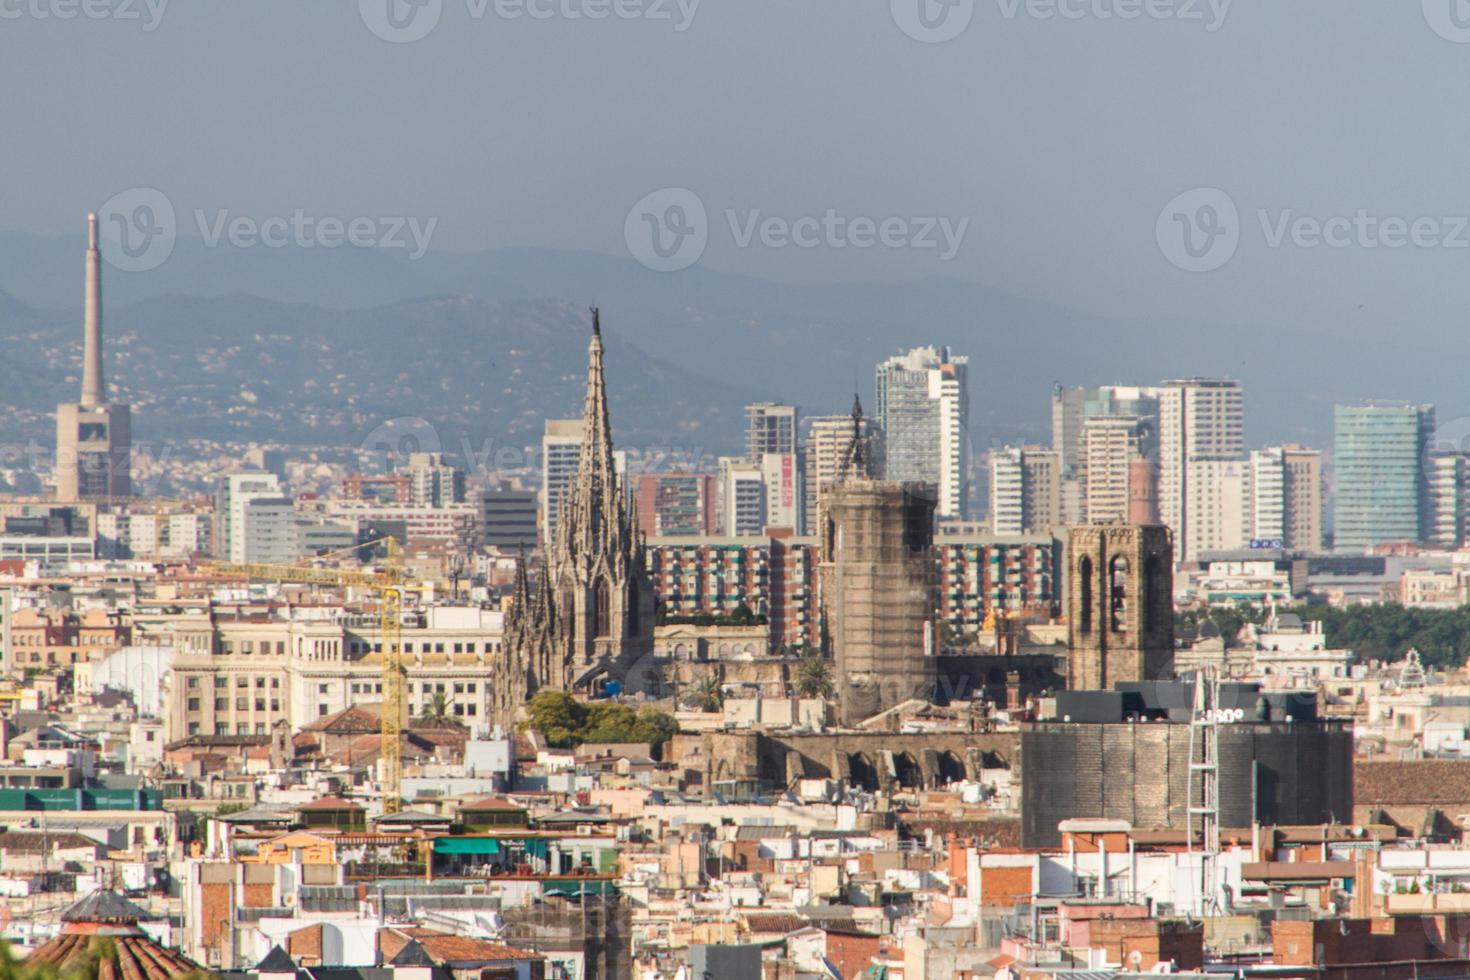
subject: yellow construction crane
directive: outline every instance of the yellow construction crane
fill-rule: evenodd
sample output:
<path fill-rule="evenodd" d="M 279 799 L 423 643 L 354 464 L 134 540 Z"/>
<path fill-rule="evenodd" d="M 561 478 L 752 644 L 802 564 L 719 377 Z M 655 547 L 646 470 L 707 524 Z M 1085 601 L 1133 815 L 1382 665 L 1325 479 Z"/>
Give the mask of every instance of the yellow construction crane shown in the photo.
<path fill-rule="evenodd" d="M 356 586 L 371 589 L 378 598 L 382 655 L 383 702 L 381 712 L 381 756 L 383 763 L 384 813 L 398 813 L 402 806 L 402 759 L 401 734 L 406 712 L 406 698 L 402 660 L 401 619 L 406 581 L 400 562 L 396 539 L 389 537 L 368 542 L 349 550 L 381 542 L 386 543 L 386 561 L 376 570 L 348 570 L 278 564 L 214 562 L 206 567 L 219 574 L 274 581 L 343 586 Z M 318 557 L 330 557 L 339 552 Z"/>

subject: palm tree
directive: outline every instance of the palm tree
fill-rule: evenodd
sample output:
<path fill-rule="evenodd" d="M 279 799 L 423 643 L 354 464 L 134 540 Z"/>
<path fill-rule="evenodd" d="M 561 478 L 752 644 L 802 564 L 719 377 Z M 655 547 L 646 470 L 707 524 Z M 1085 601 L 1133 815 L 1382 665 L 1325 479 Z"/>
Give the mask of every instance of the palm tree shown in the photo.
<path fill-rule="evenodd" d="M 434 691 L 425 705 L 419 720 L 429 727 L 457 727 L 461 724 L 450 715 L 450 700 L 443 691 Z"/>
<path fill-rule="evenodd" d="M 691 709 L 704 712 L 717 712 L 722 711 L 725 695 L 721 681 L 715 674 L 704 674 L 686 692 L 683 703 Z"/>
<path fill-rule="evenodd" d="M 795 687 L 799 696 L 807 698 L 819 697 L 831 698 L 833 691 L 831 664 L 819 654 L 813 653 L 803 657 L 797 667 L 795 678 Z"/>

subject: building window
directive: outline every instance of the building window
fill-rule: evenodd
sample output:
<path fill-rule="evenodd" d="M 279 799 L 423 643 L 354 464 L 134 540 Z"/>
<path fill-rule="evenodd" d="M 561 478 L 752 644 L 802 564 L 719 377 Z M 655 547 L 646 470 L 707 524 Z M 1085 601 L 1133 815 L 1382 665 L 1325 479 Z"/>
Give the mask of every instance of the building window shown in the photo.
<path fill-rule="evenodd" d="M 328 706 L 325 704 L 318 704 L 318 713 L 319 717 L 326 716 L 328 713 Z"/>
<path fill-rule="evenodd" d="M 186 704 L 187 711 L 196 712 L 200 710 L 200 700 L 197 698 L 188 698 Z"/>

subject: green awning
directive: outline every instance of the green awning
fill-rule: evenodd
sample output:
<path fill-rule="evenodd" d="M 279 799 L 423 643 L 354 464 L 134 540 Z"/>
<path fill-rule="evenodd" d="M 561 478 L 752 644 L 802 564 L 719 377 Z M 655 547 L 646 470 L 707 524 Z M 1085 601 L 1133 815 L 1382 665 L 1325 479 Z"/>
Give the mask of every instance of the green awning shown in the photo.
<path fill-rule="evenodd" d="M 524 841 L 524 853 L 532 858 L 549 859 L 549 842 L 541 838 L 529 838 Z"/>
<path fill-rule="evenodd" d="M 614 882 L 606 880 L 568 879 L 547 880 L 543 884 L 543 895 L 551 895 L 567 897 L 611 895 L 616 894 L 616 887 Z"/>
<path fill-rule="evenodd" d="M 500 840 L 493 838 L 449 837 L 434 838 L 433 849 L 436 854 L 477 855 L 495 855 L 501 852 Z"/>

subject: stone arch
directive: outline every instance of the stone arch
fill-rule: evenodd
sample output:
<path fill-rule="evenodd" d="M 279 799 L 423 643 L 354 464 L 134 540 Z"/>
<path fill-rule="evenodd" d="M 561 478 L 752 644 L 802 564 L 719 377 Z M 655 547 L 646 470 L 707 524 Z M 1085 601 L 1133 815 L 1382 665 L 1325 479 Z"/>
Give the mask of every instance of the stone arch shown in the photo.
<path fill-rule="evenodd" d="M 942 751 L 937 754 L 937 780 L 941 786 L 946 784 L 966 780 L 967 772 L 963 759 L 953 751 Z"/>
<path fill-rule="evenodd" d="M 880 787 L 880 783 L 878 770 L 872 759 L 865 753 L 860 752 L 848 754 L 848 780 L 851 785 L 868 792 L 877 792 Z"/>
<path fill-rule="evenodd" d="M 1130 566 L 1127 556 L 1116 553 L 1108 562 L 1108 603 L 1109 629 L 1113 632 L 1125 632 L 1127 628 L 1128 605 L 1131 600 L 1130 591 L 1132 583 L 1129 576 Z"/>
<path fill-rule="evenodd" d="M 921 768 L 918 762 L 912 754 L 906 751 L 892 753 L 893 774 L 895 783 L 902 786 L 917 789 L 923 787 L 924 782 Z"/>

